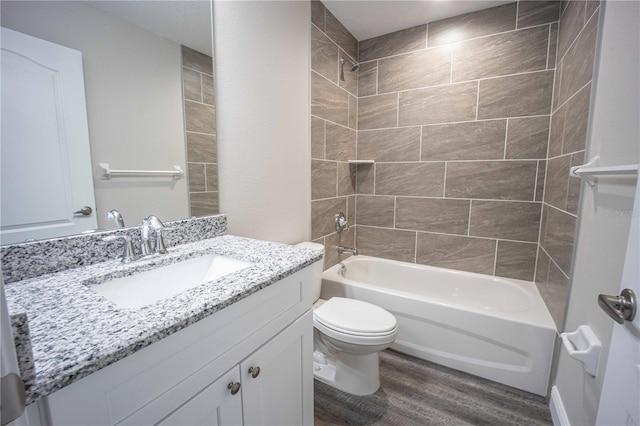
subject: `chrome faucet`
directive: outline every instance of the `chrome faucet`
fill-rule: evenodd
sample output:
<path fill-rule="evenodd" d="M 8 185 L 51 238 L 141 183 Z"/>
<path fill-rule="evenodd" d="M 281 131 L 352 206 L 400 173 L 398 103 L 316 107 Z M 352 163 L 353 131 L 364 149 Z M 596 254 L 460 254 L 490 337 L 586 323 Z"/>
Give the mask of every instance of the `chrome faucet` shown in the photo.
<path fill-rule="evenodd" d="M 166 227 L 155 215 L 150 215 L 145 218 L 142 223 L 141 234 L 141 255 L 144 256 L 152 254 L 165 254 L 167 251 L 163 237 L 163 231 L 171 230 L 174 228 Z M 150 242 L 150 232 L 154 231 L 155 243 L 152 250 Z"/>
<path fill-rule="evenodd" d="M 114 209 L 112 209 L 106 213 L 105 218 L 109 221 L 115 221 L 117 225 L 118 228 L 124 228 L 125 226 L 123 218 L 121 214 L 118 210 Z"/>
<path fill-rule="evenodd" d="M 358 252 L 357 248 L 353 247 L 347 247 L 339 246 L 337 247 L 338 253 L 350 253 L 355 256 L 359 255 L 358 254 Z"/>

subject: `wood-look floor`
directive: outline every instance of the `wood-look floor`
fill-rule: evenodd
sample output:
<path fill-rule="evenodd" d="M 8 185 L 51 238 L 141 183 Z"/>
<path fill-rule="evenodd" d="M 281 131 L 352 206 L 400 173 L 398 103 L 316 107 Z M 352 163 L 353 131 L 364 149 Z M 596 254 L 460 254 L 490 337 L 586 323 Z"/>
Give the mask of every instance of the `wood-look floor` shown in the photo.
<path fill-rule="evenodd" d="M 441 366 L 387 349 L 380 354 L 381 387 L 374 395 L 363 397 L 354 396 L 337 390 L 315 380 L 315 426 L 336 425 L 548 425 L 552 424 L 549 410 L 544 398 L 530 393 Z"/>

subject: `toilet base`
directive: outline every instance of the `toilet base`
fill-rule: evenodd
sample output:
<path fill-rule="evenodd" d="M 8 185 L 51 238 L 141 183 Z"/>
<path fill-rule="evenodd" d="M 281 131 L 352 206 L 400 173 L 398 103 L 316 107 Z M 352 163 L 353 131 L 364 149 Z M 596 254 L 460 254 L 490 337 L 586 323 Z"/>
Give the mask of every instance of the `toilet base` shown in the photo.
<path fill-rule="evenodd" d="M 328 355 L 317 350 L 314 354 L 313 370 L 314 368 L 314 378 L 324 383 L 337 389 L 354 395 L 361 396 L 371 395 L 377 391 L 380 386 L 379 373 L 379 357 L 377 352 L 366 354 L 351 354 L 343 352 L 339 352 L 335 354 Z"/>

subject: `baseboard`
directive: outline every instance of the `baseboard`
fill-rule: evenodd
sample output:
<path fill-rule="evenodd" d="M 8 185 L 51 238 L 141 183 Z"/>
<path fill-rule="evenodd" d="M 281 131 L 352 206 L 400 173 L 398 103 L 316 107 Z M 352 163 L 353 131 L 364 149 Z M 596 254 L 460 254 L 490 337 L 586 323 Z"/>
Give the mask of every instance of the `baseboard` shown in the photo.
<path fill-rule="evenodd" d="M 569 419 L 561 398 L 560 393 L 557 387 L 553 385 L 551 392 L 551 398 L 549 403 L 549 407 L 552 419 L 554 426 L 570 426 Z"/>

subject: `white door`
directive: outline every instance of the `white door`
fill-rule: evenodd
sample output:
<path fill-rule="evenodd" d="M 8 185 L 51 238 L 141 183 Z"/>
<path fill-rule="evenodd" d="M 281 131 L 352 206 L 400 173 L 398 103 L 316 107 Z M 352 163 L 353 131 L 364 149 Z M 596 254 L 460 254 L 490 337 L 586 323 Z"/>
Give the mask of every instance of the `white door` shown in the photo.
<path fill-rule="evenodd" d="M 622 325 L 615 324 L 605 371 L 603 386 L 598 409 L 596 424 L 601 426 L 610 425 L 619 425 L 636 426 L 640 425 L 640 313 L 637 313 L 632 322 L 626 322 Z M 630 234 L 625 260 L 621 289 L 628 288 L 633 290 L 640 297 L 640 185 L 637 185 Z"/>
<path fill-rule="evenodd" d="M 74 234 L 97 227 L 90 156 L 89 141 L 81 52 L 11 30 L 1 28 L 1 177 L 0 243 L 5 244 Z M 89 215 L 73 213 L 86 207 L 93 209 Z"/>
<path fill-rule="evenodd" d="M 234 368 L 215 381 L 202 391 L 159 423 L 162 426 L 181 426 L 188 425 L 192 426 L 203 425 L 211 426 L 230 425 L 242 425 L 242 404 L 241 389 L 238 385 L 240 380 L 239 367 L 235 366 Z"/>
<path fill-rule="evenodd" d="M 281 426 L 294 425 L 299 426 L 313 423 L 313 402 L 312 353 L 313 347 L 312 334 L 308 332 L 312 327 L 312 313 L 308 312 L 247 358 L 241 365 L 244 421 L 246 425 L 274 425 Z"/>

